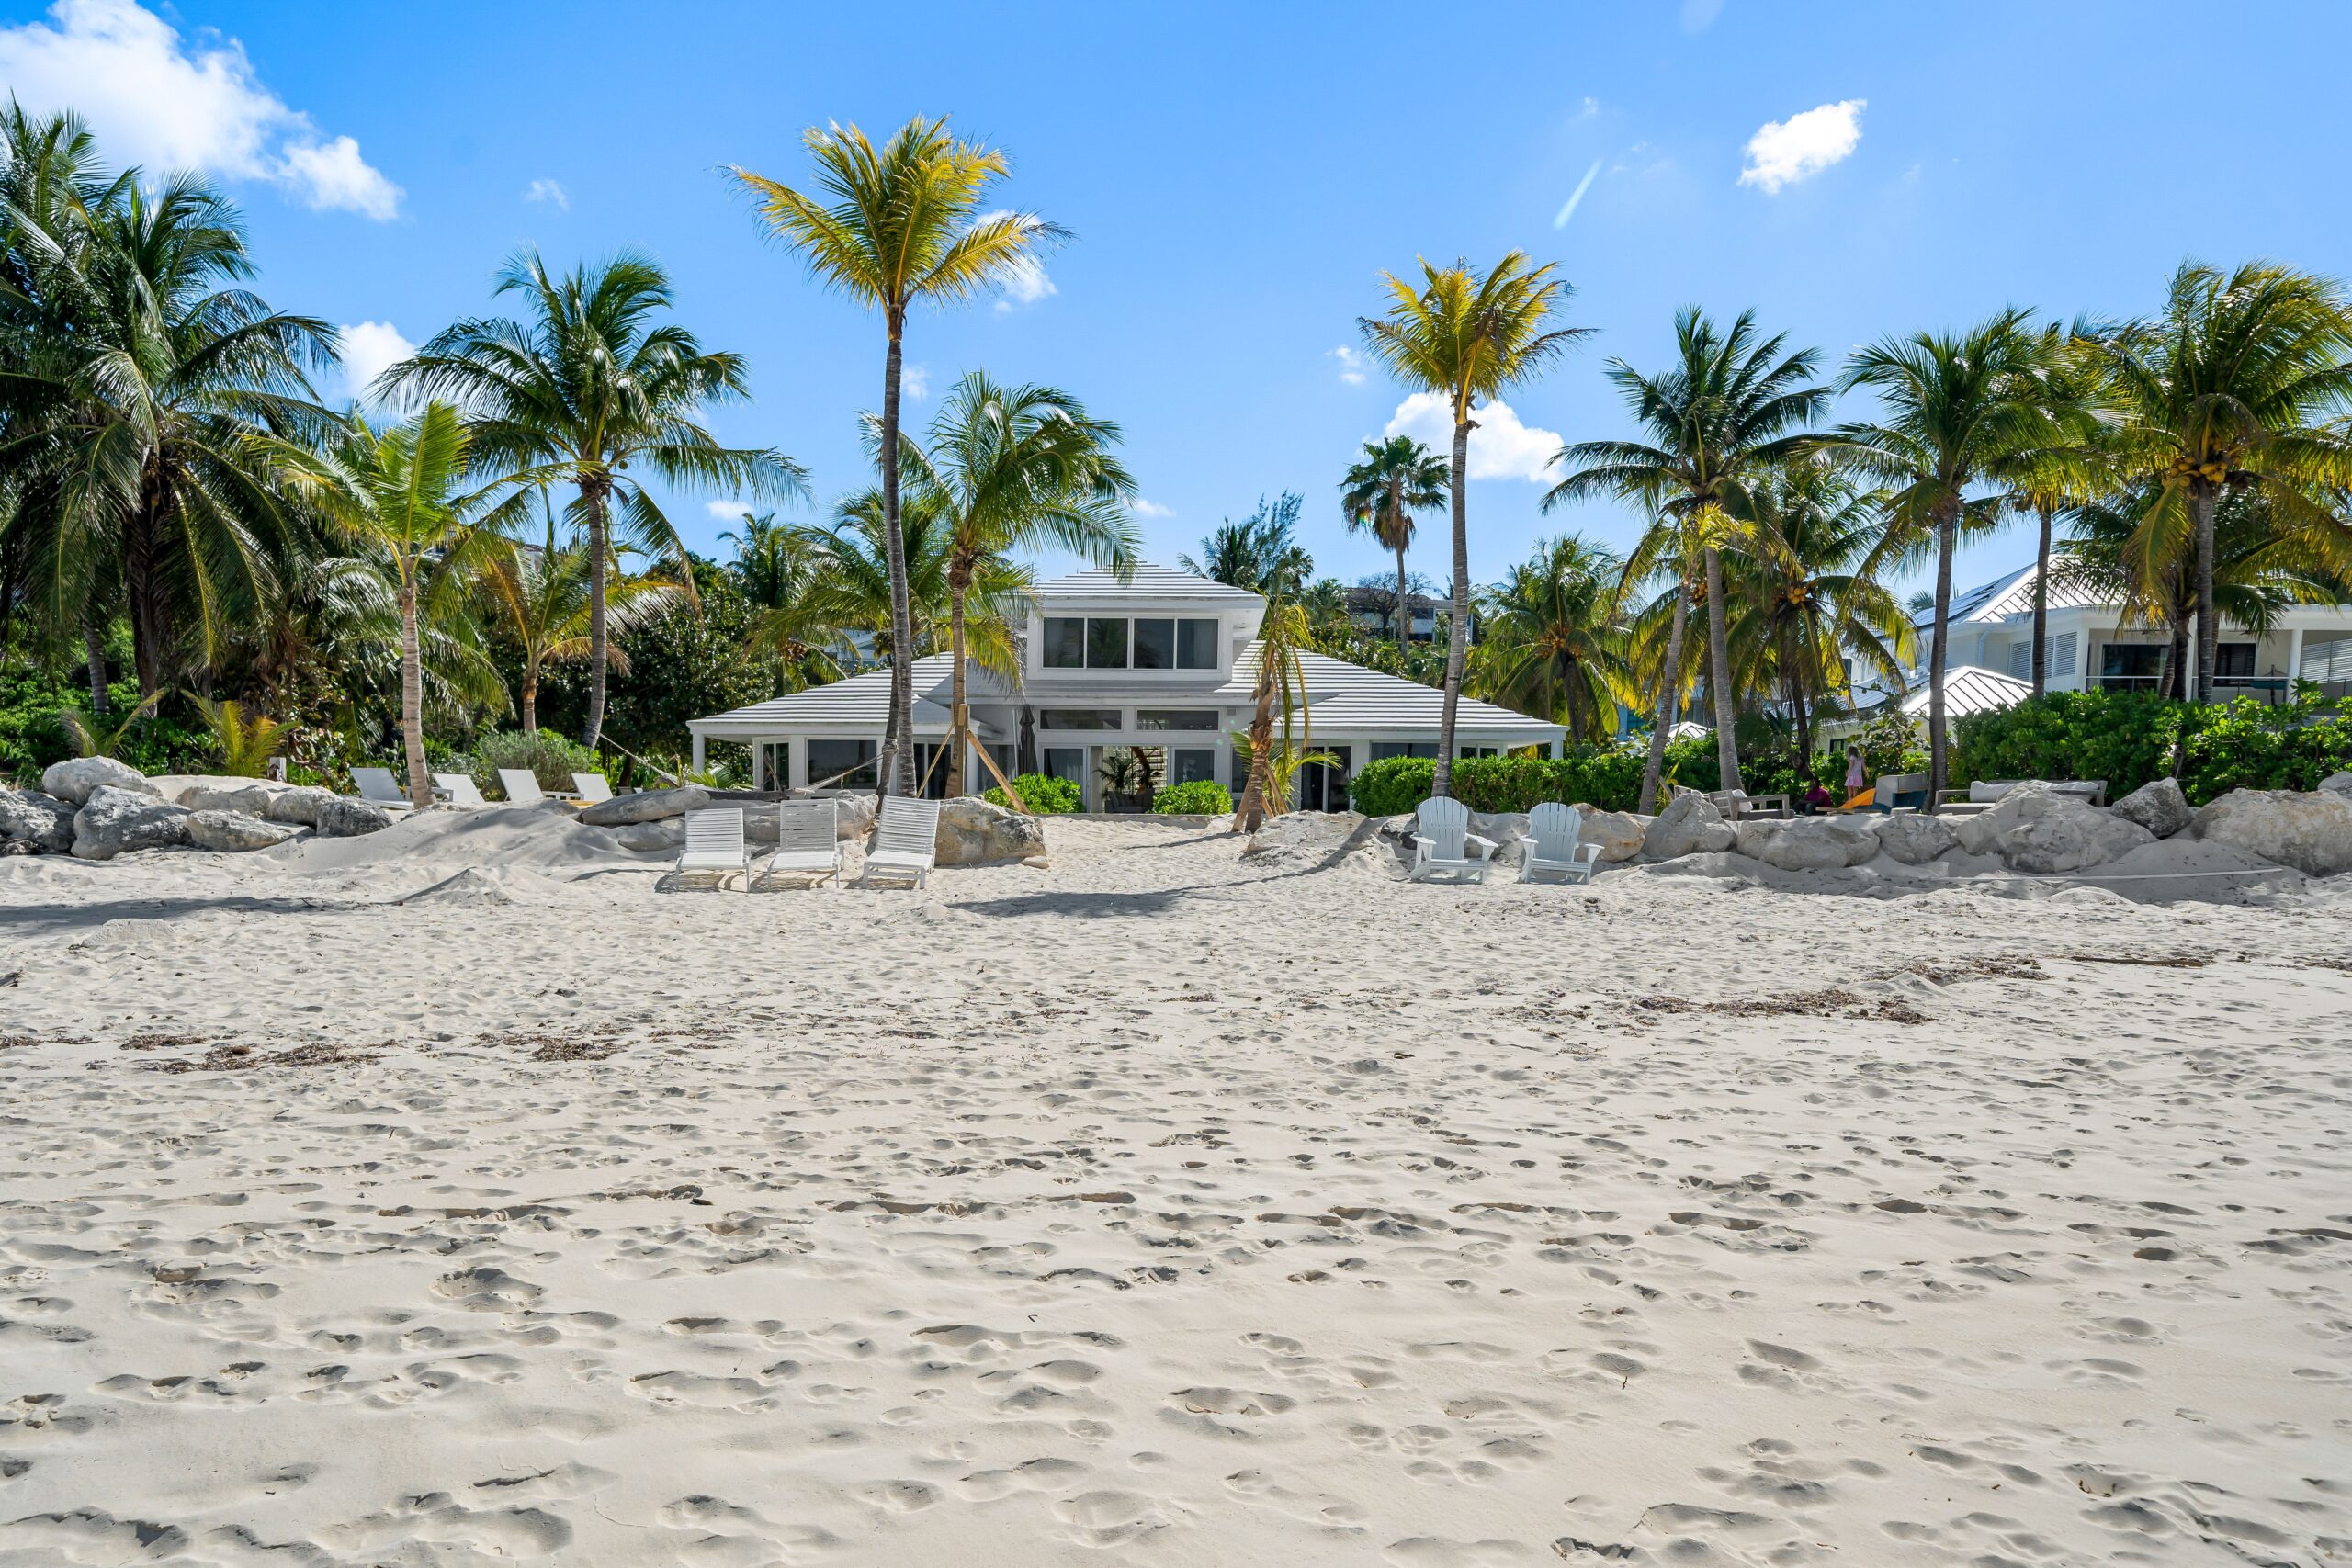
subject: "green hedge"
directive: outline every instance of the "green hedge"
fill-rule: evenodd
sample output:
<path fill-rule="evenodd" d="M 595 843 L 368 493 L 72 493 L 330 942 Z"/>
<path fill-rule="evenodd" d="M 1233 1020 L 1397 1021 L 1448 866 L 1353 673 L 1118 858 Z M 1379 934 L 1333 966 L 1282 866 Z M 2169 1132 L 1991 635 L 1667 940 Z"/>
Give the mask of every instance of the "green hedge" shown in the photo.
<path fill-rule="evenodd" d="M 569 795 L 573 789 L 573 773 L 601 773 L 606 771 L 597 753 L 558 731 L 544 728 L 532 731 L 489 731 L 479 738 L 471 754 L 469 772 L 478 787 L 491 799 L 503 799 L 504 792 L 496 776 L 499 770 L 526 770 L 532 772 L 542 789 Z M 429 765 L 436 762 L 435 739 L 428 736 L 425 746 Z M 404 777 L 405 761 L 394 763 L 395 778 Z M 458 761 L 458 753 L 449 752 L 447 761 Z"/>
<path fill-rule="evenodd" d="M 1234 808 L 1233 799 L 1226 786 L 1212 780 L 1197 780 L 1187 783 L 1164 786 L 1155 793 L 1150 810 L 1158 814 L 1186 815 L 1228 815 Z"/>
<path fill-rule="evenodd" d="M 2144 693 L 2054 693 L 1997 711 L 1964 716 L 1955 725 L 1952 763 L 1953 786 L 1985 779 L 2104 779 L 2110 801 L 2173 771 L 2174 753 L 2186 737 L 2186 757 L 2179 782 L 2191 803 L 2202 805 L 2236 788 L 2310 790 L 2334 772 L 2352 769 L 2352 722 L 2336 704 L 2308 700 L 2271 706 L 2244 696 L 2227 705 L 2187 705 Z"/>
<path fill-rule="evenodd" d="M 1082 809 L 1082 794 L 1075 782 L 1034 773 L 1017 775 L 1012 783 L 1031 812 L 1039 816 L 1077 813 Z M 1012 804 L 1001 787 L 992 786 L 983 792 L 982 798 L 997 806 L 1011 808 Z"/>
<path fill-rule="evenodd" d="M 1512 757 L 1460 759 L 1453 765 L 1453 794 L 1473 810 L 1484 813 L 1523 812 L 1544 800 L 1587 805 L 1608 810 L 1631 810 L 1637 802 L 1645 759 L 1641 752 L 1588 746 L 1559 759 Z M 1430 759 L 1392 758 L 1370 763 L 1350 782 L 1351 801 L 1357 811 L 1367 816 L 1393 816 L 1410 812 L 1430 795 L 1435 763 Z"/>

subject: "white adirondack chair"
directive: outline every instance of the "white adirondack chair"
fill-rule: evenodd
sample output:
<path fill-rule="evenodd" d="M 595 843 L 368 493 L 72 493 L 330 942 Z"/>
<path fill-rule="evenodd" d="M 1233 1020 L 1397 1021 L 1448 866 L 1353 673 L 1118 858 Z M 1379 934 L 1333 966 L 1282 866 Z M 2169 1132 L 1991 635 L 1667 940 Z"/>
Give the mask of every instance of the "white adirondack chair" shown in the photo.
<path fill-rule="evenodd" d="M 496 772 L 508 804 L 519 806 L 533 806 L 544 803 L 547 797 L 537 783 L 535 773 L 530 770 L 500 769 Z"/>
<path fill-rule="evenodd" d="M 928 873 L 935 867 L 936 838 L 942 802 L 908 796 L 885 797 L 872 843 L 857 881 L 862 885 L 879 877 L 912 882 L 917 888 L 926 887 Z"/>
<path fill-rule="evenodd" d="M 1466 880 L 1482 882 L 1489 862 L 1498 846 L 1495 841 L 1468 832 L 1469 811 L 1458 799 L 1433 797 L 1423 801 L 1417 811 L 1419 831 L 1415 835 L 1416 857 L 1408 880 L 1419 881 L 1439 872 L 1449 873 Z"/>
<path fill-rule="evenodd" d="M 1555 802 L 1545 802 L 1535 805 L 1530 814 L 1530 836 L 1525 841 L 1521 880 L 1524 882 L 1556 874 L 1572 880 L 1589 883 L 1601 848 L 1599 844 L 1580 844 L 1581 815 L 1576 808 Z"/>
<path fill-rule="evenodd" d="M 797 874 L 812 877 L 812 883 L 831 877 L 838 891 L 843 862 L 838 833 L 838 807 L 835 800 L 783 801 L 778 804 L 778 836 L 776 851 L 764 865 L 763 875 Z"/>
<path fill-rule="evenodd" d="M 748 894 L 752 879 L 751 855 L 745 833 L 744 814 L 740 806 L 693 810 L 684 815 L 685 842 L 674 870 L 681 876 L 701 873 L 718 874 L 722 888 L 727 875 L 741 872 Z"/>
<path fill-rule="evenodd" d="M 600 773 L 573 773 L 572 776 L 576 798 L 586 804 L 594 804 L 613 798 L 613 793 L 606 776 Z"/>
<path fill-rule="evenodd" d="M 413 803 L 389 769 L 378 767 L 354 767 L 351 775 L 362 799 L 388 809 L 401 810 L 413 808 Z"/>
<path fill-rule="evenodd" d="M 487 803 L 469 775 L 459 773 L 435 773 L 431 776 L 435 785 L 445 794 L 451 805 L 462 807 L 485 807 Z"/>

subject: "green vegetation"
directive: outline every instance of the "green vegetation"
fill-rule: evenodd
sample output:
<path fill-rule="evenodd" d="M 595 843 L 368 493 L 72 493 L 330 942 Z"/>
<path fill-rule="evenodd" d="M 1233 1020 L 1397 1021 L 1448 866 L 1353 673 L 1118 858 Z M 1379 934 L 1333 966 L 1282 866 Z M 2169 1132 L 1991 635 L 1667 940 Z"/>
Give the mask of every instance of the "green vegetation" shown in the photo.
<path fill-rule="evenodd" d="M 2339 705 L 2305 698 L 2273 707 L 2245 697 L 2226 705 L 2185 705 L 2153 693 L 2053 693 L 2002 711 L 1966 716 L 1957 726 L 1953 776 L 1960 784 L 1986 778 L 2104 779 L 2110 801 L 2156 778 L 2172 776 L 2177 750 L 2185 756 L 2179 781 L 2191 804 L 2202 805 L 2236 788 L 2311 790 L 2332 773 L 2352 769 L 2352 720 Z"/>
<path fill-rule="evenodd" d="M 1606 810 L 1627 811 L 1637 805 L 1644 763 L 1641 754 L 1616 748 L 1588 747 L 1558 759 L 1511 757 L 1460 759 L 1454 765 L 1455 797 L 1480 812 L 1523 812 L 1544 800 L 1585 805 Z M 1431 758 L 1391 758 L 1370 763 L 1351 781 L 1351 802 L 1356 810 L 1367 816 L 1392 816 L 1410 812 L 1433 793 L 1435 767 Z"/>
<path fill-rule="evenodd" d="M 1079 813 L 1082 808 L 1082 795 L 1078 784 L 1055 776 L 1033 773 L 1019 774 L 1011 781 L 1030 812 L 1038 816 Z M 992 786 L 982 793 L 981 798 L 1000 807 L 1012 807 L 1012 804 L 1001 787 Z"/>
<path fill-rule="evenodd" d="M 1230 792 L 1222 784 L 1212 780 L 1196 780 L 1189 783 L 1161 786 L 1154 795 L 1150 809 L 1157 814 L 1187 815 L 1223 815 L 1233 811 L 1234 804 Z"/>

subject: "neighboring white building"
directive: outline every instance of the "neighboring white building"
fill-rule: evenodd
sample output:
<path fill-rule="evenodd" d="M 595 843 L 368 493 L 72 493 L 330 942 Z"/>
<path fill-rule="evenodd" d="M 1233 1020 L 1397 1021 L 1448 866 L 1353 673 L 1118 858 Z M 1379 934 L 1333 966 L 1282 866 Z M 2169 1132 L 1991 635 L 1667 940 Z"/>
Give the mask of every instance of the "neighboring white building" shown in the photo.
<path fill-rule="evenodd" d="M 1153 754 L 1159 783 L 1216 779 L 1239 794 L 1231 735 L 1246 729 L 1254 712 L 1255 635 L 1265 604 L 1257 594 L 1168 568 L 1140 566 L 1125 584 L 1102 570 L 1077 573 L 1040 586 L 1021 647 L 1023 663 L 1017 685 L 968 665 L 967 699 L 976 737 L 1005 774 L 1035 770 L 1078 783 L 1089 809 L 1101 809 L 1100 763 L 1105 749 L 1137 748 Z M 887 715 L 889 672 L 881 671 L 689 722 L 698 769 L 713 739 L 752 747 L 756 787 L 818 785 L 837 777 L 841 787 L 872 787 Z M 1442 699 L 1439 690 L 1312 653 L 1303 658 L 1312 747 L 1338 757 L 1338 767 L 1301 769 L 1301 806 L 1335 810 L 1344 806 L 1346 781 L 1369 761 L 1393 755 L 1435 756 Z M 1565 739 L 1565 728 L 1464 697 L 1457 707 L 1456 753 L 1477 756 L 1532 747 L 1554 756 Z M 937 654 L 914 662 L 916 769 L 933 795 L 944 792 L 945 763 L 932 764 L 949 730 L 950 657 Z M 976 758 L 967 758 L 967 788 L 977 792 L 994 781 Z"/>

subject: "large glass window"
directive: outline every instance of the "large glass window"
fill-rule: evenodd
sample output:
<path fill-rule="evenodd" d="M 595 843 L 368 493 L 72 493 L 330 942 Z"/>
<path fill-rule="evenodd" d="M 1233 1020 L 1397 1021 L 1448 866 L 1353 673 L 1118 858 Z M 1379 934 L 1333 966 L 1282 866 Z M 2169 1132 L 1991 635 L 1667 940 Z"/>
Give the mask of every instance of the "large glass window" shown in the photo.
<path fill-rule="evenodd" d="M 2216 647 L 2216 662 L 2215 674 L 2217 680 L 2240 680 L 2252 678 L 2256 673 L 2256 644 L 2250 642 L 2219 642 Z"/>
<path fill-rule="evenodd" d="M 1219 621 L 1213 618 L 1201 619 L 1185 619 L 1177 623 L 1176 668 L 1187 670 L 1213 670 L 1220 667 L 1217 647 Z"/>
<path fill-rule="evenodd" d="M 1162 710 L 1142 709 L 1137 711 L 1136 728 L 1140 730 L 1214 731 L 1219 728 L 1219 713 L 1216 710 Z"/>
<path fill-rule="evenodd" d="M 1038 728 L 1050 730 L 1117 730 L 1123 728 L 1120 710 L 1055 708 L 1040 708 L 1037 713 Z"/>
<path fill-rule="evenodd" d="M 1179 749 L 1169 751 L 1169 768 L 1171 783 L 1178 784 L 1213 781 L 1216 755 L 1215 750 L 1206 749 Z"/>
<path fill-rule="evenodd" d="M 1045 617 L 1041 661 L 1044 668 L 1084 668 L 1085 623 L 1082 617 Z"/>
<path fill-rule="evenodd" d="M 1088 617 L 1087 622 L 1087 667 L 1091 669 L 1121 669 L 1128 666 L 1128 623 L 1123 618 L 1106 618 Z"/>
<path fill-rule="evenodd" d="M 1375 761 L 1394 757 L 1415 757 L 1435 760 L 1437 750 L 1435 743 L 1410 743 L 1374 742 L 1370 747 L 1370 760 Z"/>
<path fill-rule="evenodd" d="M 1173 619 L 1142 618 L 1133 622 L 1133 664 L 1136 669 L 1166 670 L 1176 668 L 1176 623 Z"/>
<path fill-rule="evenodd" d="M 874 786 L 878 783 L 877 760 L 878 743 L 871 740 L 813 739 L 807 741 L 809 784 L 847 789 Z"/>
<path fill-rule="evenodd" d="M 1046 748 L 1042 750 L 1043 769 L 1046 775 L 1083 786 L 1085 782 L 1087 751 L 1082 748 Z"/>

